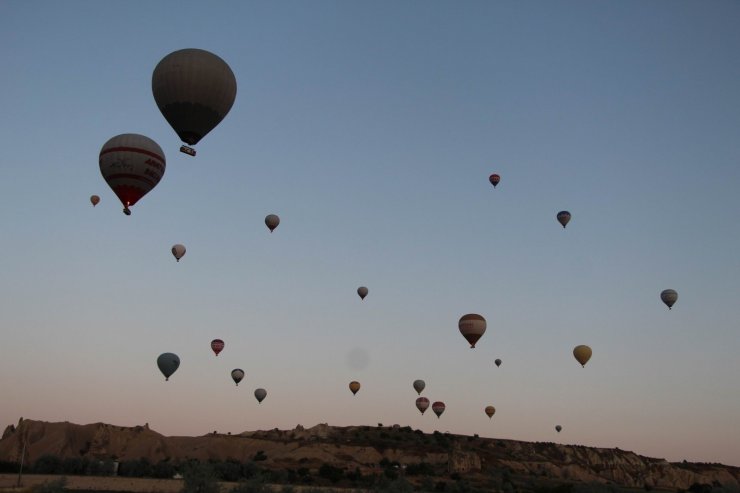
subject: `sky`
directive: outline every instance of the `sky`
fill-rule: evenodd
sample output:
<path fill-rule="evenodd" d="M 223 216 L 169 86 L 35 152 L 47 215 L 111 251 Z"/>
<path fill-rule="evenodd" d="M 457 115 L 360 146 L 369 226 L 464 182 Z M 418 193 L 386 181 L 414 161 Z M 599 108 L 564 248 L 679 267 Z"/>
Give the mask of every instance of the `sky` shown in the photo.
<path fill-rule="evenodd" d="M 314 425 L 408 425 L 421 430 L 624 449 L 663 459 L 740 464 L 740 254 L 740 58 L 740 3 L 732 1 L 432 1 L 128 2 L 8 0 L 0 3 L 0 253 L 0 426 L 28 419 L 132 426 L 146 423 L 164 435 L 195 435 Z M 237 77 L 237 97 L 227 117 L 197 145 L 196 158 L 177 152 L 181 143 L 151 96 L 151 71 L 165 55 L 183 48 L 203 48 L 225 59 Z M 124 216 L 121 204 L 101 176 L 97 157 L 105 141 L 123 132 L 147 135 L 163 148 L 168 163 L 162 181 Z M 473 350 L 458 332 L 458 319 L 469 312 L 485 316 L 488 329 Z M 413 380 L 425 379 L 424 397 L 447 404 L 442 417 L 416 411 Z M 166 383 L 155 360 L 165 351 L 178 354 L 182 365 Z M 594 355 L 583 369 L 571 355 L 574 345 L 589 344 Z M 671 311 L 661 302 L 660 292 L 671 287 L 680 296 Z M 263 219 L 273 212 L 282 220 L 271 235 Z M 566 230 L 555 219 L 560 209 L 573 214 Z M 178 242 L 188 251 L 178 263 L 169 250 Z M 208 347 L 215 337 L 226 342 L 218 358 Z M 238 388 L 229 377 L 234 367 L 247 374 Z M 269 393 L 260 405 L 252 394 L 259 386 Z M 355 397 L 347 387 L 352 379 L 363 385 Z M 493 172 L 502 177 L 496 190 L 487 179 Z M 370 290 L 363 302 L 355 292 L 360 285 Z M 486 405 L 496 406 L 493 420 L 483 413 Z M 93 209 L 90 195 L 102 197 Z"/>

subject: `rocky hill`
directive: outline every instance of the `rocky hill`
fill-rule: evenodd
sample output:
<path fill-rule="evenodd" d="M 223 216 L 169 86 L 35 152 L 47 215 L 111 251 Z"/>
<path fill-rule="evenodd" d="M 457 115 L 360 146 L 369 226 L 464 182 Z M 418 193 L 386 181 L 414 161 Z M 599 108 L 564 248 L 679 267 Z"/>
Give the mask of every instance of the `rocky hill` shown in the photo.
<path fill-rule="evenodd" d="M 147 426 L 123 427 L 100 423 L 81 425 L 65 422 L 53 423 L 21 419 L 17 425 L 7 426 L 0 440 L 0 463 L 19 463 L 25 446 L 25 463 L 32 464 L 42 456 L 51 455 L 64 459 L 76 457 L 121 462 L 144 458 L 153 464 L 164 461 L 179 462 L 190 460 L 248 462 L 257 459 L 262 467 L 275 470 L 300 468 L 315 470 L 327 465 L 347 471 L 357 471 L 362 474 L 383 474 L 383 465 L 393 464 L 400 472 L 414 470 L 445 477 L 462 478 L 479 485 L 501 484 L 501 479 L 522 485 L 549 485 L 568 484 L 611 485 L 615 487 L 677 491 L 705 485 L 705 491 L 740 491 L 740 468 L 718 464 L 670 463 L 665 460 L 645 457 L 628 451 L 549 443 L 534 443 L 438 433 L 427 434 L 409 427 L 373 427 L 367 426 L 333 427 L 322 423 L 306 430 L 299 425 L 295 429 L 246 432 L 238 435 L 211 434 L 197 437 L 165 437 Z"/>

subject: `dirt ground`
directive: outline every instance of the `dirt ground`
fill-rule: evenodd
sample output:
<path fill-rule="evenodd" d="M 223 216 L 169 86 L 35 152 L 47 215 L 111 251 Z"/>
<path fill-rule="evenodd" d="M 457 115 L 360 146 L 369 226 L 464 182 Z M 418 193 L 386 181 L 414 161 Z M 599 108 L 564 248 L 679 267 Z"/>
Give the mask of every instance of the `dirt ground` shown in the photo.
<path fill-rule="evenodd" d="M 183 486 L 182 480 L 172 479 L 159 479 L 112 477 L 66 476 L 67 480 L 66 488 L 76 490 L 116 491 L 142 493 L 175 493 L 180 491 Z M 23 475 L 20 490 L 16 488 L 18 478 L 17 474 L 0 474 L 0 491 L 20 491 L 47 482 L 57 480 L 63 476 L 51 475 Z"/>

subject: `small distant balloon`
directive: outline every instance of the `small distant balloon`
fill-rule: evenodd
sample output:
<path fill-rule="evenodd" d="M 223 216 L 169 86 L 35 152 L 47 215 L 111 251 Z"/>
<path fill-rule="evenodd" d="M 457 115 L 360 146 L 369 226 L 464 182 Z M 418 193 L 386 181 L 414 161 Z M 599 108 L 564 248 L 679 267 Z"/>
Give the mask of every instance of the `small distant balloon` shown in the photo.
<path fill-rule="evenodd" d="M 433 412 L 437 415 L 438 419 L 444 411 L 446 407 L 444 403 L 445 402 L 437 401 L 432 404 L 432 408 Z"/>
<path fill-rule="evenodd" d="M 175 244 L 171 249 L 172 254 L 176 258 L 177 262 L 185 255 L 186 251 L 186 249 L 184 245 L 180 244 Z"/>
<path fill-rule="evenodd" d="M 491 174 L 489 178 L 490 183 L 492 184 L 494 188 L 497 186 L 500 181 L 500 176 L 497 174 Z"/>
<path fill-rule="evenodd" d="M 500 367 L 502 363 L 502 360 L 500 359 L 496 359 L 495 362 L 494 362 L 497 367 Z"/>
<path fill-rule="evenodd" d="M 416 405 L 417 409 L 421 412 L 422 416 L 428 407 L 429 407 L 430 403 L 428 398 L 424 397 L 420 397 L 416 399 Z"/>
<path fill-rule="evenodd" d="M 269 230 L 272 232 L 276 229 L 280 222 L 280 220 L 278 216 L 274 214 L 268 214 L 265 219 L 265 223 Z"/>
<path fill-rule="evenodd" d="M 413 387 L 417 392 L 419 395 L 424 390 L 425 386 L 425 382 L 422 380 L 418 379 L 413 382 Z"/>
<path fill-rule="evenodd" d="M 179 368 L 180 363 L 180 359 L 176 354 L 172 353 L 162 353 L 157 359 L 157 365 L 162 374 L 164 375 L 167 381 L 172 374 Z"/>
<path fill-rule="evenodd" d="M 494 406 L 488 406 L 485 408 L 485 412 L 489 419 L 495 414 L 496 410 Z"/>
<path fill-rule="evenodd" d="M 556 425 L 555 428 L 558 433 L 560 433 L 562 429 L 562 426 L 560 425 Z"/>
<path fill-rule="evenodd" d="M 486 322 L 485 318 L 478 314 L 465 314 L 459 320 L 458 326 L 460 332 L 469 343 L 471 348 L 475 348 L 475 345 L 485 332 L 486 330 Z"/>
<path fill-rule="evenodd" d="M 90 201 L 94 208 L 100 201 L 100 197 L 97 195 L 93 195 L 90 197 Z"/>
<path fill-rule="evenodd" d="M 366 296 L 367 296 L 369 291 L 367 287 L 362 286 L 357 289 L 357 292 L 361 299 L 364 300 Z"/>
<path fill-rule="evenodd" d="M 212 350 L 215 354 L 217 357 L 224 348 L 225 344 L 223 340 L 219 339 L 216 339 L 212 340 L 210 345 Z"/>
<path fill-rule="evenodd" d="M 254 391 L 255 398 L 257 399 L 258 403 L 261 403 L 265 398 L 267 394 L 266 390 L 262 388 L 259 388 Z"/>
<path fill-rule="evenodd" d="M 559 223 L 565 228 L 571 218 L 571 214 L 567 211 L 560 211 L 556 216 Z"/>
<path fill-rule="evenodd" d="M 584 367 L 587 362 L 588 362 L 592 355 L 592 351 L 590 347 L 585 345 L 578 345 L 573 349 L 573 354 L 576 360 Z"/>
<path fill-rule="evenodd" d="M 672 289 L 667 289 L 662 291 L 660 296 L 662 301 L 667 305 L 670 310 L 676 301 L 677 301 L 678 295 L 676 291 Z"/>
<path fill-rule="evenodd" d="M 236 369 L 232 370 L 231 375 L 232 378 L 236 385 L 237 386 L 244 377 L 245 376 L 245 372 L 241 369 Z"/>
<path fill-rule="evenodd" d="M 353 395 L 356 395 L 360 388 L 360 383 L 356 381 L 352 381 L 349 385 L 349 389 L 352 391 Z"/>

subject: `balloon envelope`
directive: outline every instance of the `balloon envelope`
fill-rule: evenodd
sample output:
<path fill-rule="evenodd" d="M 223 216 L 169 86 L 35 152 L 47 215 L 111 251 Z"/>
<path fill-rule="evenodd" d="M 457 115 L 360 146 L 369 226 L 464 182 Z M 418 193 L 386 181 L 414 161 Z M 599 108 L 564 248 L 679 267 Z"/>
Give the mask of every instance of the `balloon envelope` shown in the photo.
<path fill-rule="evenodd" d="M 427 397 L 420 397 L 416 399 L 416 405 L 417 409 L 421 412 L 422 416 L 428 407 L 429 407 L 430 403 Z"/>
<path fill-rule="evenodd" d="M 573 349 L 573 354 L 576 360 L 583 366 L 588 362 L 592 355 L 592 351 L 590 347 L 585 345 L 578 345 Z"/>
<path fill-rule="evenodd" d="M 495 411 L 496 411 L 494 406 L 488 406 L 485 409 L 486 416 L 487 414 L 490 420 L 495 413 Z"/>
<path fill-rule="evenodd" d="M 165 156 L 158 144 L 148 137 L 137 134 L 122 134 L 111 138 L 102 147 L 99 156 L 99 165 L 102 176 L 124 206 L 124 213 L 130 214 L 129 208 L 155 187 L 163 177 L 166 167 Z"/>
<path fill-rule="evenodd" d="M 179 367 L 180 363 L 180 359 L 176 354 L 172 353 L 162 353 L 157 359 L 157 365 L 160 370 L 167 380 Z"/>
<path fill-rule="evenodd" d="M 486 322 L 485 318 L 478 314 L 465 314 L 459 320 L 458 326 L 460 332 L 470 344 L 470 348 L 475 348 L 475 345 L 485 332 L 486 330 Z"/>
<path fill-rule="evenodd" d="M 259 401 L 257 402 L 261 403 L 263 401 L 267 394 L 266 390 L 262 388 L 259 388 L 254 391 L 255 398 Z"/>
<path fill-rule="evenodd" d="M 677 301 L 678 295 L 676 291 L 672 289 L 667 289 L 662 291 L 660 296 L 662 301 L 667 305 L 670 310 L 676 301 Z"/>
<path fill-rule="evenodd" d="M 227 63 L 215 54 L 199 49 L 182 49 L 169 54 L 162 59 L 155 68 L 152 77 L 152 91 L 156 103 L 165 118 L 183 142 L 193 146 L 220 123 L 230 110 L 234 102 L 237 88 L 235 76 Z"/>
<path fill-rule="evenodd" d="M 490 183 L 494 186 L 494 189 L 500 181 L 500 176 L 497 174 L 491 174 L 489 178 Z"/>
<path fill-rule="evenodd" d="M 420 380 L 415 380 L 413 383 L 413 387 L 417 392 L 419 394 L 423 391 L 425 387 L 425 383 L 424 381 L 419 379 Z"/>
<path fill-rule="evenodd" d="M 502 363 L 502 360 L 500 359 L 496 359 L 495 361 L 495 365 L 499 368 Z"/>
<path fill-rule="evenodd" d="M 352 381 L 349 385 L 349 389 L 352 391 L 353 395 L 356 395 L 360 388 L 360 383 L 356 381 Z"/>
<path fill-rule="evenodd" d="M 217 357 L 224 348 L 225 344 L 223 340 L 219 339 L 215 339 L 211 341 L 211 348 Z"/>
<path fill-rule="evenodd" d="M 186 249 L 184 245 L 180 244 L 176 244 L 171 248 L 171 252 L 178 262 L 184 255 L 186 253 Z"/>
<path fill-rule="evenodd" d="M 244 378 L 245 374 L 245 372 L 241 369 L 236 369 L 232 370 L 231 375 L 232 379 L 238 387 L 239 382 Z"/>
<path fill-rule="evenodd" d="M 433 412 L 437 415 L 438 419 L 444 411 L 445 409 L 445 405 L 442 401 L 437 401 L 432 404 L 432 408 Z"/>
<path fill-rule="evenodd" d="M 268 228 L 269 228 L 270 232 L 273 232 L 275 228 L 279 225 L 280 221 L 279 217 L 277 215 L 273 214 L 269 214 L 265 219 L 265 223 Z"/>
<path fill-rule="evenodd" d="M 560 211 L 556 216 L 559 223 L 565 228 L 571 218 L 571 214 L 567 211 Z"/>
<path fill-rule="evenodd" d="M 362 286 L 357 289 L 357 292 L 361 299 L 365 300 L 364 299 L 367 295 L 369 291 L 367 287 Z"/>
<path fill-rule="evenodd" d="M 100 197 L 97 195 L 92 195 L 90 198 L 90 200 L 93 206 L 96 206 L 100 201 Z"/>

